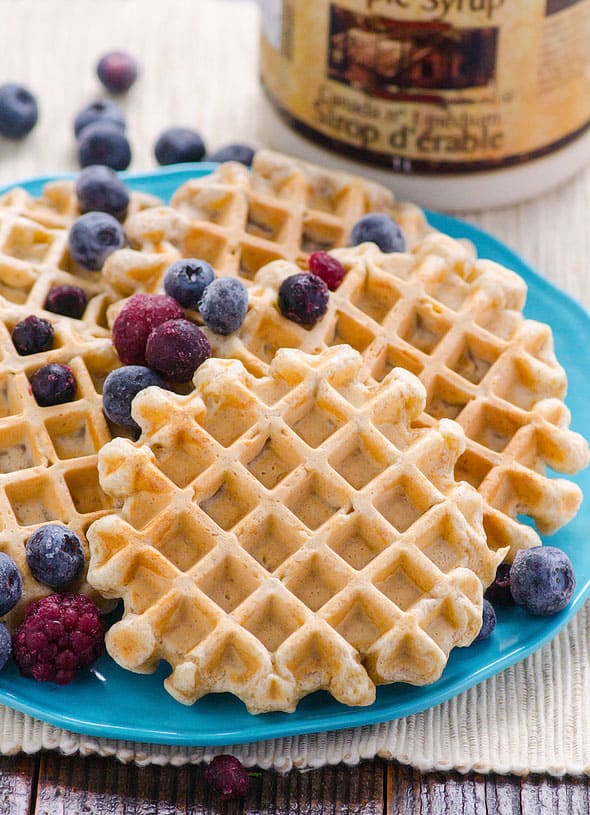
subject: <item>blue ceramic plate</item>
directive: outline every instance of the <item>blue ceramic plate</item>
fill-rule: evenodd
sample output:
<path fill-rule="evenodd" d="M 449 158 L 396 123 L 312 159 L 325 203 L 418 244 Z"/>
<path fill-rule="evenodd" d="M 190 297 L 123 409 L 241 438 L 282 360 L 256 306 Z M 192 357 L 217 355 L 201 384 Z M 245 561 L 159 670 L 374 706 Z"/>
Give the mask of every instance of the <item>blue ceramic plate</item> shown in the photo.
<path fill-rule="evenodd" d="M 241 702 L 228 695 L 205 697 L 190 708 L 178 704 L 163 690 L 162 683 L 169 669 L 164 665 L 152 676 L 135 675 L 121 669 L 105 655 L 92 672 L 87 672 L 66 688 L 23 679 L 12 663 L 0 674 L 0 702 L 63 728 L 97 736 L 171 744 L 194 745 L 221 745 L 378 723 L 421 711 L 446 700 L 517 662 L 549 641 L 581 607 L 590 589 L 590 508 L 587 502 L 573 521 L 550 540 L 569 554 L 577 572 L 577 588 L 571 604 L 561 613 L 550 619 L 528 617 L 519 609 L 499 610 L 497 629 L 491 639 L 481 644 L 453 652 L 441 679 L 428 687 L 415 687 L 397 684 L 379 688 L 375 704 L 365 708 L 346 708 L 322 692 L 303 699 L 294 714 L 249 715 Z M 480 256 L 498 261 L 522 275 L 529 287 L 526 316 L 547 322 L 553 327 L 557 356 L 569 375 L 568 403 L 573 415 L 572 427 L 590 439 L 590 358 L 583 349 L 590 347 L 590 318 L 580 306 L 536 274 L 522 260 L 497 240 L 476 228 L 444 215 L 429 213 L 431 225 L 455 237 L 468 237 L 476 246 Z M 131 187 L 168 199 L 177 186 L 194 176 L 208 174 L 213 166 L 205 164 L 164 169 L 146 174 L 129 174 L 126 178 Z M 37 178 L 23 184 L 33 194 L 39 194 L 46 178 Z M 574 480 L 590 495 L 590 468 Z"/>

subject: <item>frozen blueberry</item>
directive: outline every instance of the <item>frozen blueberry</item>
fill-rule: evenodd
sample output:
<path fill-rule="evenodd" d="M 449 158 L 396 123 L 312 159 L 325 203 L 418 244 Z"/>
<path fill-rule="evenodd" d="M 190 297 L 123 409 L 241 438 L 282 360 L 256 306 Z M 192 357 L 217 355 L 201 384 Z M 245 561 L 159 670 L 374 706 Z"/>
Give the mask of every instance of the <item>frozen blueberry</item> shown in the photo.
<path fill-rule="evenodd" d="M 87 126 L 81 134 L 78 145 L 78 158 L 79 164 L 82 168 L 92 165 L 105 165 L 115 170 L 126 170 L 131 162 L 131 150 L 129 142 L 123 131 L 107 122 L 98 122 Z"/>
<path fill-rule="evenodd" d="M 51 288 L 45 301 L 44 308 L 48 311 L 61 315 L 77 319 L 81 319 L 86 308 L 88 298 L 85 292 L 79 287 L 65 284 L 62 284 Z"/>
<path fill-rule="evenodd" d="M 199 304 L 199 308 L 203 321 L 213 332 L 224 335 L 230 334 L 240 328 L 246 316 L 248 305 L 248 293 L 244 284 L 236 278 L 222 277 L 215 280 L 207 286 Z"/>
<path fill-rule="evenodd" d="M 134 397 L 142 390 L 151 386 L 165 387 L 164 381 L 159 375 L 147 367 L 134 365 L 117 368 L 106 376 L 103 388 L 103 410 L 108 419 L 116 424 L 134 431 L 137 436 L 140 432 L 140 428 L 131 416 L 131 408 Z"/>
<path fill-rule="evenodd" d="M 12 638 L 5 624 L 0 624 L 0 670 L 2 670 L 5 666 L 12 653 Z"/>
<path fill-rule="evenodd" d="M 354 246 L 367 242 L 374 242 L 384 253 L 405 252 L 406 244 L 403 233 L 396 221 L 388 215 L 383 213 L 374 213 L 363 216 L 353 227 L 350 238 L 350 244 Z"/>
<path fill-rule="evenodd" d="M 139 293 L 131 297 L 126 301 L 114 322 L 112 330 L 112 337 L 114 346 L 122 362 L 127 365 L 144 365 L 147 340 L 153 328 L 169 320 L 176 319 L 182 319 L 184 315 L 182 308 L 174 299 L 166 295 L 156 295 L 144 293 Z"/>
<path fill-rule="evenodd" d="M 177 163 L 198 162 L 205 156 L 206 150 L 203 140 L 197 132 L 187 128 L 176 127 L 165 130 L 159 137 L 154 149 L 156 159 L 160 165 L 168 165 Z"/>
<path fill-rule="evenodd" d="M 493 632 L 496 626 L 496 615 L 492 604 L 486 599 L 483 600 L 482 619 L 482 625 L 478 634 L 472 642 L 477 643 L 483 641 L 489 638 Z"/>
<path fill-rule="evenodd" d="M 31 386 L 34 397 L 40 406 L 50 406 L 73 401 L 76 391 L 76 383 L 74 375 L 70 367 L 63 364 L 54 363 L 44 366 L 35 372 L 31 379 Z"/>
<path fill-rule="evenodd" d="M 210 264 L 203 260 L 189 258 L 177 261 L 168 268 L 164 278 L 164 288 L 167 294 L 172 297 L 184 308 L 197 309 L 205 288 L 213 281 L 215 276 L 214 271 Z"/>
<path fill-rule="evenodd" d="M 82 170 L 77 180 L 75 188 L 78 204 L 81 213 L 92 211 L 106 212 L 119 220 L 123 221 L 126 215 L 130 198 L 128 189 L 113 169 L 104 165 L 89 165 Z"/>
<path fill-rule="evenodd" d="M 329 301 L 329 294 L 327 284 L 319 277 L 313 274 L 299 273 L 287 277 L 280 286 L 278 296 L 278 303 L 280 311 L 286 318 L 304 326 L 311 327 L 324 316 L 327 310 Z"/>
<path fill-rule="evenodd" d="M 208 339 L 201 329 L 186 319 L 176 319 L 167 321 L 153 329 L 148 338 L 146 349 L 146 361 L 148 365 L 167 379 L 176 382 L 187 382 L 191 380 L 196 369 L 207 359 L 211 356 L 211 349 Z"/>
<path fill-rule="evenodd" d="M 208 160 L 221 163 L 231 161 L 239 162 L 247 166 L 251 165 L 256 151 L 248 145 L 235 143 L 237 144 L 231 144 L 217 150 L 208 157 Z"/>
<path fill-rule="evenodd" d="M 126 127 L 125 116 L 123 112 L 119 106 L 110 100 L 104 99 L 91 104 L 82 109 L 77 115 L 74 122 L 74 130 L 76 138 L 80 136 L 83 130 L 88 126 L 98 122 L 107 123 L 124 133 Z"/>
<path fill-rule="evenodd" d="M 324 251 L 318 251 L 310 254 L 308 261 L 308 267 L 310 272 L 324 280 L 330 290 L 333 291 L 339 287 L 346 273 L 344 266 L 335 258 Z"/>
<path fill-rule="evenodd" d="M 558 548 L 550 546 L 539 546 L 517 552 L 511 568 L 511 593 L 516 604 L 524 607 L 528 613 L 540 616 L 550 616 L 562 610 L 569 602 L 575 589 L 576 581 L 572 563 L 566 554 Z"/>
<path fill-rule="evenodd" d="M 114 51 L 105 54 L 101 57 L 97 65 L 97 75 L 101 82 L 110 93 L 117 94 L 126 92 L 133 85 L 137 78 L 138 72 L 138 64 L 135 58 L 127 52 L 121 51 Z"/>
<path fill-rule="evenodd" d="M 485 598 L 495 605 L 506 606 L 514 606 L 514 601 L 510 589 L 510 575 L 511 565 L 507 563 L 501 563 L 497 568 L 495 579 L 485 592 Z"/>
<path fill-rule="evenodd" d="M 69 249 L 73 260 L 86 269 L 97 271 L 101 269 L 106 259 L 111 253 L 124 246 L 125 242 L 125 234 L 119 222 L 110 214 L 98 212 L 89 212 L 79 217 L 71 227 L 69 235 Z"/>
<path fill-rule="evenodd" d="M 58 589 L 64 588 L 80 575 L 84 565 L 84 552 L 82 544 L 78 536 L 71 530 L 64 526 L 56 524 L 48 524 L 35 530 L 26 543 L 25 551 L 27 563 L 35 579 L 51 588 Z"/>
<path fill-rule="evenodd" d="M 12 332 L 12 340 L 17 351 L 21 355 L 28 355 L 50 350 L 53 346 L 54 336 L 54 330 L 52 325 L 48 320 L 31 315 L 15 325 Z"/>
<path fill-rule="evenodd" d="M 4 552 L 0 552 L 0 616 L 7 614 L 16 604 L 20 599 L 22 595 L 22 580 L 21 575 L 13 559 Z"/>
<path fill-rule="evenodd" d="M 8 83 L 0 86 L 0 135 L 10 139 L 20 139 L 27 135 L 36 125 L 38 118 L 38 105 L 35 97 L 26 87 L 13 83 Z"/>

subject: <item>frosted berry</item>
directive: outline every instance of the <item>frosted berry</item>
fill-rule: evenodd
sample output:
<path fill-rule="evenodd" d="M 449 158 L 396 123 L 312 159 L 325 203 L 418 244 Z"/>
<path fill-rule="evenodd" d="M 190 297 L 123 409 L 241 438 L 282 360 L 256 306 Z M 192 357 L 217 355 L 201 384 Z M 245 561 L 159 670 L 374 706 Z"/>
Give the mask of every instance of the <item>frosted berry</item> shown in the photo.
<path fill-rule="evenodd" d="M 138 73 L 138 65 L 136 59 L 129 53 L 122 51 L 113 51 L 103 55 L 100 59 L 97 65 L 97 73 L 98 77 L 107 90 L 111 93 L 116 94 L 123 93 L 130 89 L 136 80 Z"/>
<path fill-rule="evenodd" d="M 53 594 L 31 603 L 27 608 L 25 619 L 14 633 L 13 642 L 14 657 L 22 675 L 44 682 L 48 681 L 61 685 L 69 684 L 80 670 L 94 663 L 104 650 L 104 626 L 98 608 L 89 598 L 74 594 Z"/>
<path fill-rule="evenodd" d="M 78 160 L 80 167 L 84 168 L 91 165 L 104 165 L 118 171 L 127 169 L 132 157 L 130 144 L 124 132 L 116 125 L 105 121 L 92 124 L 85 127 L 80 136 L 78 146 Z"/>
<path fill-rule="evenodd" d="M 510 574 L 511 566 L 507 563 L 501 563 L 497 568 L 495 579 L 485 592 L 485 598 L 495 605 L 506 606 L 511 606 L 515 604 L 510 590 Z"/>
<path fill-rule="evenodd" d="M 63 284 L 51 288 L 47 296 L 44 306 L 45 310 L 61 315 L 76 319 L 81 319 L 85 311 L 88 299 L 86 294 L 80 287 Z"/>
<path fill-rule="evenodd" d="M 166 294 L 172 297 L 184 308 L 197 309 L 205 289 L 215 278 L 214 270 L 206 261 L 198 259 L 189 258 L 176 261 L 167 270 L 164 279 L 164 287 Z"/>
<path fill-rule="evenodd" d="M 7 614 L 16 604 L 20 599 L 22 595 L 22 578 L 14 560 L 4 552 L 0 552 L 0 616 Z"/>
<path fill-rule="evenodd" d="M 203 140 L 197 132 L 188 128 L 174 127 L 166 130 L 160 135 L 155 145 L 154 151 L 156 159 L 160 165 L 168 165 L 177 163 L 198 162 L 205 156 L 206 150 Z"/>
<path fill-rule="evenodd" d="M 89 212 L 80 216 L 72 225 L 69 235 L 69 249 L 73 260 L 86 269 L 96 271 L 101 269 L 107 257 L 125 244 L 125 235 L 120 223 L 111 215 L 101 212 Z"/>
<path fill-rule="evenodd" d="M 324 316 L 328 308 L 329 298 L 328 288 L 325 282 L 313 274 L 299 273 L 287 277 L 280 286 L 278 296 L 278 303 L 281 313 L 288 319 L 303 326 L 312 327 Z"/>
<path fill-rule="evenodd" d="M 185 316 L 181 307 L 173 298 L 166 295 L 157 295 L 141 293 L 132 296 L 124 305 L 114 322 L 112 330 L 113 344 L 122 362 L 127 365 L 145 365 L 145 353 L 148 336 L 155 327 L 169 320 L 181 319 Z"/>
<path fill-rule="evenodd" d="M 25 549 L 27 563 L 35 579 L 42 583 L 55 589 L 64 588 L 80 575 L 85 561 L 83 547 L 79 537 L 71 530 L 64 526 L 57 524 L 47 524 L 34 531 L 27 541 Z"/>
<path fill-rule="evenodd" d="M 15 325 L 12 331 L 12 341 L 19 355 L 30 355 L 50 350 L 53 346 L 54 340 L 54 330 L 52 325 L 48 320 L 32 315 L 19 322 Z"/>
<path fill-rule="evenodd" d="M 137 436 L 140 432 L 140 426 L 132 419 L 131 410 L 134 397 L 142 390 L 151 386 L 165 387 L 165 383 L 159 375 L 146 366 L 131 365 L 116 369 L 108 374 L 103 385 L 103 410 L 108 419 L 114 423 L 130 430 Z"/>
<path fill-rule="evenodd" d="M 550 546 L 540 546 L 519 551 L 515 557 L 511 570 L 511 592 L 516 604 L 524 607 L 528 613 L 540 616 L 550 616 L 562 610 L 569 602 L 575 589 L 576 581 L 573 566 L 568 556 L 558 548 Z"/>
<path fill-rule="evenodd" d="M 217 150 L 207 157 L 209 161 L 221 163 L 231 161 L 239 162 L 247 166 L 251 165 L 256 151 L 248 145 L 236 143 L 227 145 Z"/>
<path fill-rule="evenodd" d="M 344 266 L 335 258 L 323 251 L 319 251 L 311 254 L 308 260 L 308 267 L 310 272 L 323 280 L 331 291 L 336 290 L 340 285 L 346 273 Z"/>
<path fill-rule="evenodd" d="M 84 168 L 80 173 L 76 182 L 75 189 L 79 209 L 81 213 L 93 211 L 106 212 L 120 221 L 124 220 L 127 212 L 130 197 L 128 189 L 124 183 L 113 169 L 104 165 L 91 165 Z"/>
<path fill-rule="evenodd" d="M 146 364 L 167 379 L 176 382 L 187 382 L 191 380 L 196 369 L 207 359 L 211 356 L 211 349 L 208 339 L 201 329 L 192 323 L 184 319 L 167 321 L 153 329 L 148 338 L 146 349 Z"/>
<path fill-rule="evenodd" d="M 493 632 L 496 626 L 496 615 L 493 606 L 488 600 L 484 599 L 483 601 L 482 616 L 482 624 L 479 632 L 473 642 L 476 643 L 483 641 L 489 638 Z"/>
<path fill-rule="evenodd" d="M 100 122 L 102 123 L 106 122 L 124 132 L 126 127 L 125 116 L 121 108 L 115 103 L 108 99 L 102 99 L 85 107 L 76 115 L 74 123 L 74 132 L 77 139 L 80 136 L 83 130 L 90 125 Z"/>
<path fill-rule="evenodd" d="M 205 779 L 220 795 L 223 800 L 245 797 L 249 784 L 249 777 L 247 771 L 239 760 L 233 756 L 228 754 L 215 756 L 205 770 Z"/>
<path fill-rule="evenodd" d="M 223 335 L 227 335 L 239 329 L 245 318 L 248 307 L 248 292 L 244 284 L 236 278 L 222 277 L 215 280 L 206 288 L 199 304 L 199 308 L 203 321 L 213 332 Z"/>
<path fill-rule="evenodd" d="M 355 246 L 367 242 L 374 242 L 384 253 L 405 252 L 406 242 L 402 230 L 394 219 L 383 213 L 373 213 L 362 217 L 353 227 L 350 238 L 350 245 Z"/>
<path fill-rule="evenodd" d="M 76 391 L 76 383 L 74 375 L 70 367 L 63 364 L 54 363 L 44 366 L 35 372 L 31 379 L 31 386 L 34 397 L 40 406 L 50 406 L 73 401 Z"/>
<path fill-rule="evenodd" d="M 5 624 L 0 624 L 0 670 L 2 670 L 5 666 L 12 653 L 12 638 Z"/>
<path fill-rule="evenodd" d="M 35 96 L 24 86 L 13 83 L 8 83 L 0 86 L 0 135 L 10 139 L 20 139 L 26 136 L 35 126 L 38 120 L 38 105 Z"/>

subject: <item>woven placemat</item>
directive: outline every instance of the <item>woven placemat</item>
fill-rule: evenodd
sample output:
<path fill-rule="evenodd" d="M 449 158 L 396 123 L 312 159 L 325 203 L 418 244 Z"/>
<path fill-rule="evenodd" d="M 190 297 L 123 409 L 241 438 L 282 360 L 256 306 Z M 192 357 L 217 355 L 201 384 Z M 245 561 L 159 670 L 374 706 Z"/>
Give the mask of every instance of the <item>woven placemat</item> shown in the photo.
<path fill-rule="evenodd" d="M 539 772 L 557 776 L 590 774 L 590 605 L 589 601 L 561 633 L 547 645 L 522 662 L 450 700 L 423 713 L 383 724 L 326 733 L 210 748 L 172 747 L 90 737 L 69 732 L 0 706 L 0 752 L 10 755 L 21 751 L 33 753 L 43 749 L 58 750 L 65 754 L 97 754 L 139 764 L 179 765 L 209 761 L 216 753 L 231 752 L 247 765 L 284 771 L 340 763 L 354 764 L 377 755 L 411 765 L 421 770 L 449 770 L 525 774 Z"/>

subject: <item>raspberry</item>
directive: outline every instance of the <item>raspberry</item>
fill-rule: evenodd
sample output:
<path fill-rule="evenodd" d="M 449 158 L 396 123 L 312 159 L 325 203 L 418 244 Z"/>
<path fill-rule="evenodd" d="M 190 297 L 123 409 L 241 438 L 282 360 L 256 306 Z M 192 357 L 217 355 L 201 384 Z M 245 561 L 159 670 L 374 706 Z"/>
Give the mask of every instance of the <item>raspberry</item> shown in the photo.
<path fill-rule="evenodd" d="M 503 606 L 511 606 L 515 604 L 510 589 L 510 564 L 502 563 L 498 566 L 495 579 L 485 592 L 485 598 L 493 604 Z"/>
<path fill-rule="evenodd" d="M 281 284 L 278 295 L 278 304 L 281 312 L 286 318 L 306 327 L 311 327 L 324 316 L 328 308 L 329 296 L 328 288 L 325 282 L 313 274 L 299 273 L 287 277 Z"/>
<path fill-rule="evenodd" d="M 90 599 L 76 594 L 52 594 L 30 604 L 27 609 L 25 619 L 14 633 L 13 642 L 14 657 L 22 675 L 41 681 L 50 681 L 60 685 L 68 684 L 74 679 L 79 670 L 90 665 L 98 659 L 104 648 L 104 626 L 98 609 Z"/>
<path fill-rule="evenodd" d="M 76 319 L 81 319 L 86 308 L 87 302 L 87 295 L 80 287 L 63 284 L 51 288 L 45 301 L 44 307 L 47 311 Z"/>
<path fill-rule="evenodd" d="M 310 272 L 323 280 L 331 291 L 336 290 L 340 285 L 345 275 L 346 271 L 341 263 L 326 252 L 322 251 L 311 253 L 308 260 L 308 265 Z"/>
<path fill-rule="evenodd" d="M 137 294 L 132 296 L 122 308 L 113 325 L 112 335 L 115 348 L 122 362 L 128 365 L 145 365 L 145 351 L 148 338 L 152 330 L 157 326 L 169 320 L 184 318 L 184 313 L 181 307 L 173 298 L 166 295 Z"/>
<path fill-rule="evenodd" d="M 243 797 L 247 794 L 249 783 L 249 777 L 247 771 L 239 760 L 230 754 L 223 754 L 215 757 L 205 770 L 205 779 L 220 795 L 223 801 Z"/>
<path fill-rule="evenodd" d="M 153 329 L 148 339 L 146 349 L 146 359 L 148 366 L 152 368 L 167 379 L 176 382 L 187 382 L 191 380 L 196 369 L 207 359 L 211 356 L 211 349 L 208 339 L 201 329 L 187 320 L 181 319 L 167 321 Z"/>

